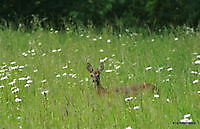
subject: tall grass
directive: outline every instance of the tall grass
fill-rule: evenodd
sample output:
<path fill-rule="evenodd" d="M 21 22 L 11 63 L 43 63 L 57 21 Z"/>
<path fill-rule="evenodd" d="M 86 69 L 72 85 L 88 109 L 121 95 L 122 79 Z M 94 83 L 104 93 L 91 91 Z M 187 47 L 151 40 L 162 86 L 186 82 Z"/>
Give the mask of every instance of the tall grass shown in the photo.
<path fill-rule="evenodd" d="M 0 33 L 0 122 L 0 128 L 8 128 L 13 129 L 18 128 L 31 129 L 58 128 L 81 129 L 85 128 L 112 129 L 122 129 L 128 127 L 145 129 L 182 128 L 189 128 L 194 129 L 199 127 L 200 115 L 200 107 L 198 90 L 200 90 L 198 80 L 195 85 L 193 81 L 199 79 L 200 65 L 193 63 L 198 60 L 200 52 L 200 35 L 198 32 L 186 31 L 182 29 L 171 32 L 163 32 L 156 34 L 153 33 L 146 35 L 142 33 L 134 33 L 129 30 L 116 34 L 114 34 L 105 29 L 98 33 L 90 29 L 74 31 L 70 28 L 65 32 L 59 32 L 55 30 L 48 31 L 40 30 L 31 33 L 27 33 L 10 29 L 1 30 Z M 124 99 L 131 96 L 115 95 L 107 95 L 102 98 L 97 95 L 94 87 L 90 81 L 90 77 L 85 64 L 90 61 L 97 68 L 101 59 L 104 59 L 105 70 L 112 70 L 112 72 L 103 72 L 101 76 L 102 85 L 107 88 L 121 87 L 127 85 L 142 82 L 150 82 L 156 85 L 159 90 L 159 97 L 157 98 L 151 93 L 136 96 L 136 99 L 126 102 Z M 191 114 L 190 119 L 197 123 L 190 125 L 172 124 L 181 120 L 185 114 Z M 136 105 L 140 108 L 135 110 Z"/>

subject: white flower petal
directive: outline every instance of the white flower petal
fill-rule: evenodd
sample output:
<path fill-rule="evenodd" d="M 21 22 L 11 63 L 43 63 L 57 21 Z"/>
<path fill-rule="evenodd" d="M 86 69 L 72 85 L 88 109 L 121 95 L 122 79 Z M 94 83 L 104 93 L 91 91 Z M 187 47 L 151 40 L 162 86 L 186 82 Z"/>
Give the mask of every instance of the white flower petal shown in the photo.
<path fill-rule="evenodd" d="M 187 118 L 191 116 L 191 114 L 186 114 L 185 113 L 184 118 Z"/>
<path fill-rule="evenodd" d="M 140 106 L 137 106 L 133 107 L 134 110 L 136 110 L 140 109 Z"/>
<path fill-rule="evenodd" d="M 147 71 L 152 69 L 152 67 L 150 66 L 145 68 Z"/>
<path fill-rule="evenodd" d="M 108 73 L 114 71 L 112 70 L 106 70 L 104 71 Z"/>
<path fill-rule="evenodd" d="M 155 99 L 156 98 L 157 98 L 161 97 L 157 94 L 154 94 Z"/>
<path fill-rule="evenodd" d="M 21 102 L 22 100 L 23 99 L 17 98 L 15 98 L 15 102 Z"/>
<path fill-rule="evenodd" d="M 196 84 L 200 81 L 196 79 L 197 80 L 195 80 L 191 83 Z"/>
<path fill-rule="evenodd" d="M 124 129 L 133 129 L 131 128 L 133 127 L 129 126 Z"/>
<path fill-rule="evenodd" d="M 200 60 L 197 60 L 193 63 L 196 64 L 200 64 Z"/>

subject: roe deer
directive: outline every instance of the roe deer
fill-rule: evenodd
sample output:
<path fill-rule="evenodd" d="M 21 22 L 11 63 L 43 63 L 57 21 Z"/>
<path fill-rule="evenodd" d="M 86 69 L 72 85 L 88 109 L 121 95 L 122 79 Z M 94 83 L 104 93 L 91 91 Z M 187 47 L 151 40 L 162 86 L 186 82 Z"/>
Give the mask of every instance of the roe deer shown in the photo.
<path fill-rule="evenodd" d="M 104 69 L 104 65 L 102 63 L 97 70 L 94 70 L 92 65 L 89 63 L 87 63 L 87 70 L 90 72 L 93 83 L 95 83 L 98 95 L 101 96 L 102 96 L 106 93 L 111 93 L 109 92 L 116 93 L 121 93 L 127 96 L 129 95 L 133 95 L 134 96 L 138 94 L 139 93 L 144 93 L 146 91 L 150 90 L 155 91 L 156 88 L 155 87 L 153 84 L 147 83 L 146 82 L 132 85 L 127 86 L 119 88 L 112 89 L 108 88 L 105 88 L 101 85 L 100 80 L 100 74 L 103 70 Z"/>

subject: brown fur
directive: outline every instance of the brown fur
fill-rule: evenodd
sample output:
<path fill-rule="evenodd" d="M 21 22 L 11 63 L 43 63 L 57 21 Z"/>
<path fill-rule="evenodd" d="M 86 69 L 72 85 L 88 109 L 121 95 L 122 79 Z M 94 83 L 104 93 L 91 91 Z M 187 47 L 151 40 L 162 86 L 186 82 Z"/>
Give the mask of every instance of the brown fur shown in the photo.
<path fill-rule="evenodd" d="M 150 90 L 150 91 L 154 91 L 155 93 L 156 88 L 153 84 L 144 82 L 145 83 L 142 83 L 126 86 L 119 88 L 103 88 L 100 82 L 100 74 L 103 70 L 103 64 L 101 64 L 99 68 L 97 70 L 93 70 L 93 69 L 92 65 L 88 63 L 87 66 L 87 70 L 90 72 L 92 79 L 96 86 L 97 92 L 99 96 L 102 96 L 107 93 L 119 93 L 123 94 L 127 96 L 134 96 L 140 93 L 143 93 Z"/>

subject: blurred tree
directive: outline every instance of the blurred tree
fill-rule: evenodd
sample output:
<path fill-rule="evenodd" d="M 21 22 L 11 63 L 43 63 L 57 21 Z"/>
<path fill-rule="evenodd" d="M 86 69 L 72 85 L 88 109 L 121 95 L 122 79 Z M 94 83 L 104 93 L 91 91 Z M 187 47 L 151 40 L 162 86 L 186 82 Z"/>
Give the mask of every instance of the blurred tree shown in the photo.
<path fill-rule="evenodd" d="M 12 22 L 18 24 L 22 22 L 28 25 L 33 19 L 33 15 L 37 16 L 40 20 L 45 18 L 44 22 L 58 26 L 62 26 L 63 19 L 66 19 L 63 21 L 72 21 L 76 23 L 87 24 L 91 23 L 98 26 L 106 24 L 106 23 L 115 25 L 119 23 L 122 25 L 132 26 L 141 25 L 157 26 L 170 25 L 180 25 L 187 24 L 195 26 L 199 25 L 200 17 L 200 0 L 191 1 L 189 0 L 126 0 L 28 0 L 1 0 L 0 5 L 0 20 Z"/>

